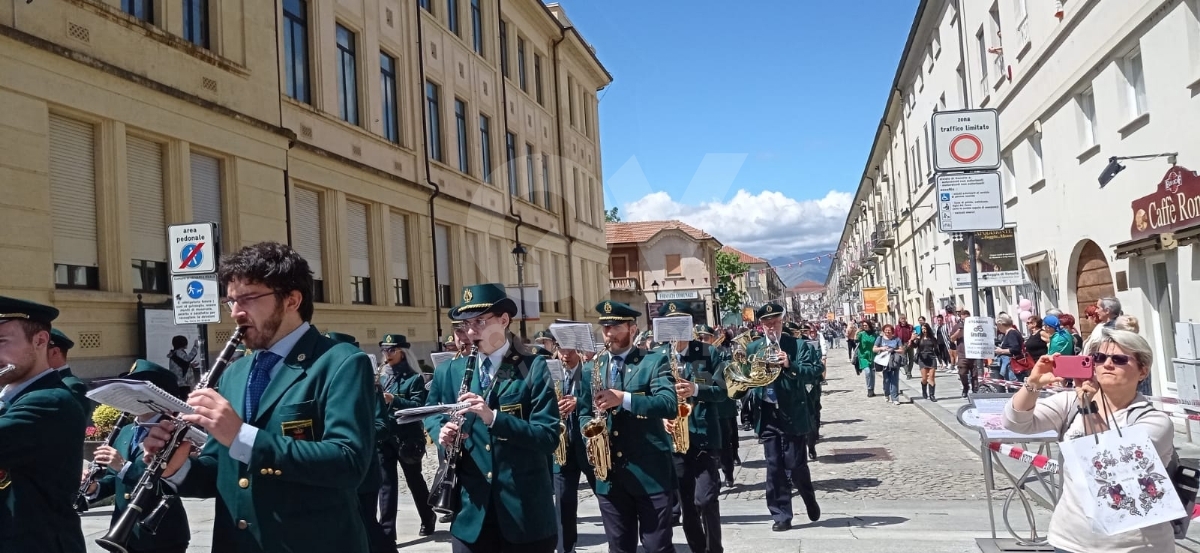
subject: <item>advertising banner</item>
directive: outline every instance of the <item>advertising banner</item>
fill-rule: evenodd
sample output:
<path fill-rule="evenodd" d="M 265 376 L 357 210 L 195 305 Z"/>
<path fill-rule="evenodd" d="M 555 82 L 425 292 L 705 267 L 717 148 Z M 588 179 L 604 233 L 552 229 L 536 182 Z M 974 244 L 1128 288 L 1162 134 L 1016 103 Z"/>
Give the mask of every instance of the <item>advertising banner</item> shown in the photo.
<path fill-rule="evenodd" d="M 864 312 L 867 314 L 884 314 L 888 312 L 887 289 L 883 287 L 875 288 L 863 288 L 862 293 Z"/>
<path fill-rule="evenodd" d="M 1023 283 L 1019 260 L 1016 254 L 1015 228 L 1008 228 L 996 231 L 975 232 L 975 245 L 977 260 L 979 288 L 1002 286 L 1015 286 Z M 970 288 L 970 265 L 966 239 L 953 242 L 955 269 L 955 288 Z"/>

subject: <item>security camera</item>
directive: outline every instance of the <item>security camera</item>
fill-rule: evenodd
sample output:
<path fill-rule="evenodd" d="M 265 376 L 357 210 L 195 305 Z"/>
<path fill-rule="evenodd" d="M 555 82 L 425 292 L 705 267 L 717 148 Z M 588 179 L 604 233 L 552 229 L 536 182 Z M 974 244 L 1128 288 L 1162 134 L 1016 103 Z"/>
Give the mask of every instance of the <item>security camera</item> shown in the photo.
<path fill-rule="evenodd" d="M 1103 170 L 1098 179 L 1100 186 L 1103 187 L 1109 183 L 1118 173 L 1125 169 L 1115 156 L 1110 158 L 1109 162 Z"/>

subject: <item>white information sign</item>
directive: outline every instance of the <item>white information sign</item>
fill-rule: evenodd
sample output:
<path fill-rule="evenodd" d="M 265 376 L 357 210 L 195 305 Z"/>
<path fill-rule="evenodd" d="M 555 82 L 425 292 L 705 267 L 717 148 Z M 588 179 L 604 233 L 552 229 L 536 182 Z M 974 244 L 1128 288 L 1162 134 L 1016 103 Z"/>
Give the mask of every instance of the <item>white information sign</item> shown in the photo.
<path fill-rule="evenodd" d="M 699 299 L 699 291 L 693 290 L 685 290 L 681 291 L 672 291 L 656 292 L 656 301 L 662 302 L 676 300 L 695 300 Z"/>
<path fill-rule="evenodd" d="M 514 319 L 515 320 L 525 319 L 534 321 L 539 320 L 540 316 L 539 308 L 541 295 L 540 288 L 535 285 L 525 285 L 524 287 L 514 286 L 506 286 L 506 292 L 509 298 L 517 304 L 518 312 Z M 521 308 L 523 297 L 524 309 Z"/>
<path fill-rule="evenodd" d="M 942 174 L 936 175 L 936 186 L 939 230 L 946 233 L 997 230 L 1004 229 L 1003 203 L 999 173 L 994 172 L 982 173 Z"/>
<path fill-rule="evenodd" d="M 175 324 L 179 325 L 188 324 L 203 324 L 220 322 L 220 297 L 216 275 L 177 275 L 172 277 L 172 285 L 174 317 Z"/>
<path fill-rule="evenodd" d="M 934 167 L 936 171 L 966 171 L 999 169 L 1000 163 L 1000 142 L 998 128 L 998 113 L 993 109 L 963 110 L 934 112 L 932 119 L 934 150 Z"/>
<path fill-rule="evenodd" d="M 215 226 L 212 222 L 172 225 L 168 227 L 168 243 L 170 255 L 168 260 L 172 275 L 212 273 L 217 270 L 217 256 L 215 238 Z"/>
<path fill-rule="evenodd" d="M 967 317 L 964 321 L 963 336 L 966 355 L 967 359 L 977 359 L 982 360 L 995 358 L 995 323 L 990 317 Z"/>

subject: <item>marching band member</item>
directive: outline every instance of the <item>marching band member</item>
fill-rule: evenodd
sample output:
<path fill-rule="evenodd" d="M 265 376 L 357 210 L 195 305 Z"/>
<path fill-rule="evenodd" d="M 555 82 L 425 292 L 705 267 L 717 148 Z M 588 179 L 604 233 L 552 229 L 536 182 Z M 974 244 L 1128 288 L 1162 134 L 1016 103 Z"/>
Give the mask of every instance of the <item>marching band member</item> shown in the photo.
<path fill-rule="evenodd" d="M 428 504 L 429 490 L 422 473 L 422 459 L 426 451 L 426 437 L 423 426 L 418 422 L 397 425 L 394 418 L 389 416 L 380 440 L 380 455 L 383 474 L 383 484 L 378 493 L 378 504 L 383 530 L 394 544 L 396 540 L 395 524 L 398 500 L 398 477 L 395 465 L 399 464 L 420 518 L 419 536 L 429 536 L 435 531 L 436 515 Z M 397 409 L 425 406 L 428 394 L 424 377 L 411 367 L 407 350 L 411 346 L 406 337 L 400 334 L 388 334 L 378 343 L 387 366 L 384 377 L 387 381 L 383 392 L 388 414 Z"/>
<path fill-rule="evenodd" d="M 820 376 L 819 353 L 806 343 L 782 331 L 784 308 L 778 303 L 768 302 L 755 311 L 766 335 L 752 342 L 746 352 L 749 357 L 768 347 L 768 340 L 777 344 L 782 365 L 781 373 L 770 385 L 752 388 L 746 395 L 752 402 L 755 431 L 763 445 L 767 465 L 766 500 L 774 522 L 772 531 L 785 531 L 790 529 L 793 515 L 788 473 L 803 499 L 810 521 L 817 521 L 821 511 L 817 503 L 805 454 L 805 440 L 813 425 L 811 407 L 807 395 L 806 385 L 819 383 Z M 787 455 L 789 449 L 795 454 Z"/>
<path fill-rule="evenodd" d="M 717 405 L 729 401 L 722 373 L 724 368 L 717 350 L 699 340 L 665 343 L 659 351 L 668 356 L 675 356 L 683 379 L 675 381 L 676 396 L 692 405 L 688 416 L 689 446 L 686 451 L 674 451 L 674 464 L 679 482 L 678 507 L 682 515 L 682 527 L 690 550 L 696 553 L 722 553 L 723 549 L 718 495 L 721 483 L 718 468 L 719 452 L 723 444 Z M 689 316 L 687 304 L 671 301 L 663 304 L 659 311 L 660 317 Z M 675 416 L 664 420 L 668 432 L 674 432 Z"/>
<path fill-rule="evenodd" d="M 557 350 L 557 344 L 553 335 L 547 330 L 543 330 L 536 333 L 533 341 L 536 346 L 535 352 L 540 355 L 550 358 Z"/>
<path fill-rule="evenodd" d="M 554 463 L 554 490 L 559 510 L 560 532 L 560 541 L 558 550 L 562 553 L 574 552 L 577 539 L 578 490 L 581 472 L 586 479 L 590 488 L 595 491 L 595 476 L 592 468 L 587 460 L 584 440 L 579 423 L 579 407 L 582 403 L 574 396 L 581 386 L 583 361 L 579 351 L 561 348 L 558 350 L 564 370 L 563 395 L 558 404 L 560 415 L 567 427 L 568 444 L 566 462 L 561 465 Z"/>
<path fill-rule="evenodd" d="M 60 374 L 49 366 L 47 352 L 51 338 L 51 322 L 60 314 L 57 308 L 14 298 L 0 297 L 0 397 L 0 553 L 85 553 L 85 547 L 79 516 L 72 505 L 80 484 L 79 477 L 86 420 L 81 406 L 64 383 Z"/>
<path fill-rule="evenodd" d="M 738 426 L 737 421 L 738 410 L 736 401 L 729 400 L 714 403 L 717 412 L 722 443 L 719 464 L 724 476 L 724 487 L 734 487 L 733 473 L 735 464 L 740 466 Z M 696 333 L 700 341 L 712 346 L 715 342 L 714 329 L 704 324 L 696 324 Z M 730 349 L 713 346 L 714 353 L 718 356 L 718 366 L 722 365 L 728 361 L 730 356 Z M 723 377 L 723 369 L 716 372 Z"/>
<path fill-rule="evenodd" d="M 114 509 L 111 520 L 114 525 L 129 506 L 130 496 L 147 467 L 140 454 L 142 442 L 149 431 L 149 426 L 157 423 L 161 416 L 155 412 L 136 417 L 137 423 L 112 430 L 119 433 L 111 446 L 103 445 L 96 449 L 94 461 L 107 467 L 100 478 L 90 484 L 86 492 L 88 501 L 93 501 L 110 496 L 114 498 Z M 169 508 L 153 534 L 139 525 L 134 525 L 128 545 L 130 553 L 186 553 L 191 537 L 187 514 L 179 497 L 173 497 L 168 502 Z M 182 395 L 178 383 L 178 377 L 168 369 L 149 361 L 138 359 L 134 364 L 130 372 L 121 378 L 147 381 L 178 397 Z"/>
<path fill-rule="evenodd" d="M 218 387 L 192 391 L 187 401 L 197 411 L 181 418 L 207 430 L 211 437 L 197 458 L 187 460 L 188 448 L 181 448 L 165 472 L 166 482 L 177 487 L 181 497 L 217 497 L 212 550 L 224 552 L 257 553 L 268 551 L 364 553 L 369 547 L 358 505 L 358 491 L 374 458 L 376 397 L 369 357 L 355 347 L 325 338 L 309 324 L 313 313 L 313 278 L 307 261 L 286 245 L 266 241 L 243 249 L 221 260 L 219 277 L 235 322 L 245 329 L 244 344 L 255 352 L 234 363 L 220 376 Z M 153 429 L 142 445 L 149 455 L 159 452 L 172 436 L 166 421 Z"/>
<path fill-rule="evenodd" d="M 560 422 L 556 397 L 544 358 L 528 352 L 508 329 L 518 309 L 501 284 L 490 283 L 464 287 L 460 304 L 449 311 L 450 318 L 463 321 L 470 339 L 478 345 L 475 370 L 469 392 L 459 395 L 469 358 L 457 358 L 435 371 L 428 398 L 428 405 L 468 402 L 471 406 L 459 413 L 466 415 L 465 428 L 460 428 L 445 415 L 428 418 L 425 425 L 431 436 L 437 435 L 441 448 L 453 444 L 458 432 L 465 432 L 458 467 L 458 490 L 462 506 L 451 526 L 452 551 L 459 553 L 551 553 L 557 545 L 557 532 L 554 498 L 547 492 L 552 489 L 551 458 L 558 442 Z"/>
<path fill-rule="evenodd" d="M 57 371 L 62 378 L 63 382 L 68 388 L 84 410 L 85 421 L 90 421 L 96 404 L 86 396 L 89 389 L 87 384 L 73 374 L 67 360 L 68 351 L 75 346 L 73 341 L 57 328 L 52 328 L 50 332 L 50 341 L 47 354 L 50 367 Z M 175 388 L 164 388 L 169 391 Z"/>
<path fill-rule="evenodd" d="M 639 539 L 646 553 L 673 553 L 671 516 L 672 496 L 677 486 L 672 457 L 672 441 L 661 420 L 674 417 L 678 409 L 673 377 L 666 357 L 662 354 L 637 348 L 633 341 L 637 331 L 636 321 L 641 313 L 620 302 L 602 301 L 596 307 L 608 347 L 608 354 L 598 355 L 591 364 L 585 366 L 577 396 L 581 404 L 579 420 L 581 430 L 593 417 L 608 414 L 608 430 L 611 445 L 612 465 L 607 481 L 597 479 L 595 490 L 611 553 L 635 553 Z M 604 383 L 603 390 L 593 390 L 593 377 Z M 606 374 L 592 376 L 598 363 Z"/>

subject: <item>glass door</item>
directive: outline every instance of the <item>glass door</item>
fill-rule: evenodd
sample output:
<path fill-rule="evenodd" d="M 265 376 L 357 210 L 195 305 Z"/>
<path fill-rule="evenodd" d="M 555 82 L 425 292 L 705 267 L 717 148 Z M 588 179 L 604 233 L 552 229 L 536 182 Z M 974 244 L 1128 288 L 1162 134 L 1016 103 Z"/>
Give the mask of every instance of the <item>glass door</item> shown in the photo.
<path fill-rule="evenodd" d="M 1174 395 L 1178 393 L 1174 366 L 1172 360 L 1175 355 L 1174 330 L 1178 317 L 1174 310 L 1173 294 L 1174 284 L 1172 280 L 1167 261 L 1150 261 L 1150 278 L 1152 283 L 1151 298 L 1151 306 L 1156 312 L 1150 316 L 1153 320 L 1154 332 L 1157 339 L 1155 344 L 1157 351 L 1155 356 L 1156 364 L 1163 369 L 1155 372 L 1166 377 L 1162 389 Z"/>

